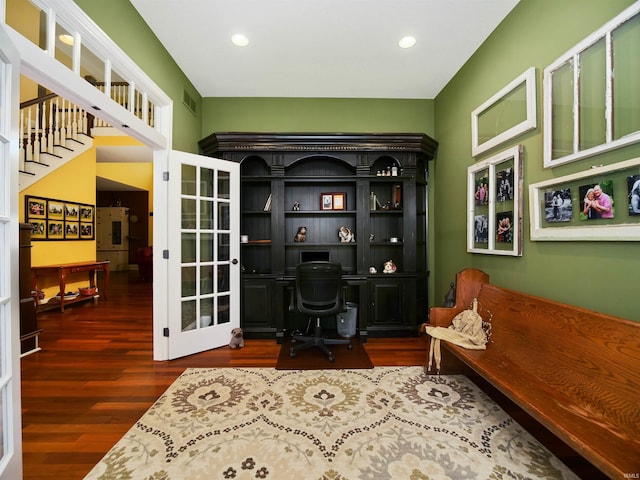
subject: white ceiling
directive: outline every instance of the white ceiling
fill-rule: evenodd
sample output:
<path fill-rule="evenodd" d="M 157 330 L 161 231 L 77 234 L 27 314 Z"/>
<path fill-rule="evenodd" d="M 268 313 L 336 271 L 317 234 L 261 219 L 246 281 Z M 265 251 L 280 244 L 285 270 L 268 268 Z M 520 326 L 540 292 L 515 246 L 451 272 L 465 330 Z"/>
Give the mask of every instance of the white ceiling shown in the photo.
<path fill-rule="evenodd" d="M 516 4 L 518 0 L 189 0 L 130 0 L 134 6 L 203 97 L 305 97 L 328 98 L 400 98 L 433 99 Z M 236 47 L 230 42 L 231 35 L 241 32 L 251 40 L 247 47 Z M 418 41 L 412 49 L 398 48 L 398 42 L 404 35 L 414 35 Z"/>

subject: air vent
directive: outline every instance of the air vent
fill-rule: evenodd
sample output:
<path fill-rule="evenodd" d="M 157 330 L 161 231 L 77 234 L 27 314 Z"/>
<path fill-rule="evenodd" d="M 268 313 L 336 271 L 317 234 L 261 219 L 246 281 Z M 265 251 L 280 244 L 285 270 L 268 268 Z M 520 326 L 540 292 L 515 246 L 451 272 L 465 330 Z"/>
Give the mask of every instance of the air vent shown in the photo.
<path fill-rule="evenodd" d="M 183 89 L 183 102 L 188 109 L 195 115 L 196 115 L 196 103 L 195 101 L 186 89 Z"/>

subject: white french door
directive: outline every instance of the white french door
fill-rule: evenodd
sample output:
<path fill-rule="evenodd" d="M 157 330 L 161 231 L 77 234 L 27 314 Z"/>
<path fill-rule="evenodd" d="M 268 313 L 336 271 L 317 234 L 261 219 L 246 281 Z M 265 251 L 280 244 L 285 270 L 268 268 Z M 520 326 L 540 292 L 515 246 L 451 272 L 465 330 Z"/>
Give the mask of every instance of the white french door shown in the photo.
<path fill-rule="evenodd" d="M 231 330 L 240 325 L 240 274 L 239 209 L 240 187 L 238 163 L 176 151 L 171 151 L 169 162 L 169 216 L 170 222 L 168 258 L 169 264 L 169 293 L 168 344 L 168 358 L 172 359 L 227 345 L 230 339 Z"/>
<path fill-rule="evenodd" d="M 22 477 L 20 371 L 18 265 L 18 208 L 17 204 L 18 146 L 19 76 L 20 62 L 19 54 L 4 30 L 4 26 L 0 25 L 0 479 L 18 479 Z"/>

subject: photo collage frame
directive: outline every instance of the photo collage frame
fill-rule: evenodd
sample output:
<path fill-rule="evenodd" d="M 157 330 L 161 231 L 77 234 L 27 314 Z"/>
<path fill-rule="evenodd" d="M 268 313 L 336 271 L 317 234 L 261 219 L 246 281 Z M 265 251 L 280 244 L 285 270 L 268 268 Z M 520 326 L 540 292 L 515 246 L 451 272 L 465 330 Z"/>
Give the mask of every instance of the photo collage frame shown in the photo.
<path fill-rule="evenodd" d="M 36 241 L 75 240 L 95 240 L 95 205 L 91 205 L 63 200 L 31 196 L 25 196 L 25 222 L 32 226 L 32 240 Z"/>

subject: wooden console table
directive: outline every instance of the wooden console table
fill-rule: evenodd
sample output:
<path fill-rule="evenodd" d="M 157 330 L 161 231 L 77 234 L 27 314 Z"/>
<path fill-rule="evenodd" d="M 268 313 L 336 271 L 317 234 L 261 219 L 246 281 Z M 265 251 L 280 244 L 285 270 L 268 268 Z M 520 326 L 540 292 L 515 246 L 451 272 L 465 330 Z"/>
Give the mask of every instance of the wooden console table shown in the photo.
<path fill-rule="evenodd" d="M 109 261 L 88 261 L 86 262 L 79 262 L 32 267 L 32 286 L 34 291 L 38 291 L 38 282 L 40 278 L 47 275 L 52 276 L 57 275 L 59 280 L 59 294 L 60 298 L 59 305 L 60 311 L 64 312 L 65 305 L 87 300 L 92 299 L 96 301 L 101 294 L 106 300 L 109 280 Z M 65 299 L 67 275 L 78 272 L 88 272 L 89 282 L 89 287 L 96 287 L 95 271 L 104 271 L 104 284 L 103 288 L 92 295 L 79 295 L 72 299 Z M 49 306 L 51 303 L 40 304 L 38 299 L 38 306 Z"/>

